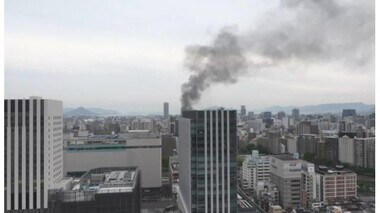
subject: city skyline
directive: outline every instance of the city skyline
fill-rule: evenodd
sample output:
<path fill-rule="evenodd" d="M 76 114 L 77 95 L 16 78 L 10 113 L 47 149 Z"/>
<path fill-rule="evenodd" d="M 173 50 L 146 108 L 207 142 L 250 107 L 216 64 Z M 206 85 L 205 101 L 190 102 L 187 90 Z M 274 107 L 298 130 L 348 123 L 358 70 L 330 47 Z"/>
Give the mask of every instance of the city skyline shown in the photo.
<path fill-rule="evenodd" d="M 217 4 L 213 2 L 198 4 L 189 2 L 183 5 L 175 2 L 156 3 L 138 2 L 118 2 L 110 4 L 99 1 L 89 5 L 85 2 L 77 1 L 63 3 L 42 1 L 34 2 L 6 1 L 5 6 L 5 98 L 27 98 L 34 95 L 61 100 L 65 103 L 64 107 L 77 106 L 109 108 L 123 112 L 132 112 L 136 109 L 147 112 L 158 111 L 164 101 L 169 102 L 171 111 L 179 113 L 180 107 L 181 85 L 187 81 L 190 74 L 184 66 L 185 56 L 185 48 L 190 45 L 209 45 L 221 29 L 231 25 L 237 33 L 243 35 L 265 23 L 277 23 L 278 18 L 267 15 L 274 11 L 285 10 L 294 15 L 308 9 L 307 5 L 300 7 L 296 1 L 281 1 L 225 2 Z M 375 87 L 373 54 L 374 44 L 372 39 L 373 1 L 364 2 L 348 1 L 344 5 L 333 3 L 326 6 L 332 10 L 339 9 L 347 9 L 355 15 L 361 14 L 368 15 L 366 29 L 370 39 L 366 42 L 354 43 L 348 49 L 354 56 L 357 52 L 359 58 L 365 57 L 361 65 L 346 63 L 332 53 L 330 60 L 318 58 L 297 58 L 265 72 L 250 72 L 234 84 L 216 84 L 204 91 L 200 101 L 193 106 L 198 109 L 228 104 L 237 109 L 243 104 L 258 109 L 278 105 L 286 106 L 293 105 L 298 106 L 328 103 L 359 102 L 373 105 Z M 354 38 L 341 35 L 350 32 L 339 22 L 331 22 L 338 27 L 332 34 L 345 45 L 347 39 Z M 317 22 L 321 20 L 319 16 L 307 15 L 309 19 Z M 210 11 L 221 11 L 210 17 Z M 315 33 L 305 31 L 305 43 L 308 33 Z M 360 51 L 368 47 L 367 53 Z"/>

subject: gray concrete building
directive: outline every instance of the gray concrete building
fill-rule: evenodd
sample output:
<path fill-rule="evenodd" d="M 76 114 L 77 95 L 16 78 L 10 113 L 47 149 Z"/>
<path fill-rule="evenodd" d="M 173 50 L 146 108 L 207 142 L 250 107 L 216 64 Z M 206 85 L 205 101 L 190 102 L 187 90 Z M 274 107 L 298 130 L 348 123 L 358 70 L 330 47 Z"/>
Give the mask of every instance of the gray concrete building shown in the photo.
<path fill-rule="evenodd" d="M 375 137 L 370 137 L 372 138 L 354 138 L 354 165 L 359 167 L 370 168 L 375 168 Z"/>
<path fill-rule="evenodd" d="M 76 173 L 83 173 L 92 169 L 100 167 L 131 167 L 135 166 L 139 168 L 141 177 L 141 187 L 147 189 L 158 190 L 162 185 L 161 181 L 162 177 L 162 150 L 161 137 L 155 133 L 145 132 L 132 132 L 118 135 L 104 135 L 84 137 L 64 138 L 64 168 L 65 174 L 72 175 Z"/>
<path fill-rule="evenodd" d="M 163 115 L 165 119 L 169 118 L 169 103 L 167 102 L 165 102 L 163 106 L 164 109 L 162 110 L 164 111 Z"/>
<path fill-rule="evenodd" d="M 299 119 L 300 115 L 300 113 L 299 109 L 295 108 L 293 109 L 292 110 L 292 117 L 296 119 L 296 120 Z"/>
<path fill-rule="evenodd" d="M 311 154 L 315 156 L 316 156 L 317 152 L 317 143 L 319 140 L 319 139 L 316 135 L 312 134 L 302 134 L 297 137 L 297 152 L 300 154 L 310 153 Z"/>
<path fill-rule="evenodd" d="M 276 185 L 280 194 L 280 205 L 285 209 L 289 207 L 295 207 L 300 205 L 301 179 L 301 165 L 302 161 L 296 158 L 291 155 L 287 155 L 274 155 L 270 157 L 270 178 L 272 182 Z"/>
<path fill-rule="evenodd" d="M 78 182 L 70 184 L 73 185 L 67 189 L 63 188 L 60 188 L 49 190 L 49 206 L 48 213 L 70 213 L 74 212 L 87 213 L 98 213 L 121 212 L 139 213 L 141 202 L 140 175 L 137 167 L 107 167 L 89 170 Z"/>

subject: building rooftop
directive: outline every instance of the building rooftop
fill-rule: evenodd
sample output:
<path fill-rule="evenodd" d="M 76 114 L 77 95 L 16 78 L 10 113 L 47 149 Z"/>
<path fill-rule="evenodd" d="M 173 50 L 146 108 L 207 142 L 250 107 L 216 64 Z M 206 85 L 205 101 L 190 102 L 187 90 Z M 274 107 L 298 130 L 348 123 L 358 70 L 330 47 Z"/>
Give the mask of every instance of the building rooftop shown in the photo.
<path fill-rule="evenodd" d="M 137 167 L 110 167 L 106 168 L 99 168 L 88 171 L 72 189 L 73 190 L 95 191 L 99 193 L 128 192 L 133 190 L 135 184 L 138 171 Z"/>
<path fill-rule="evenodd" d="M 337 165 L 334 167 L 328 167 L 321 165 L 317 167 L 316 166 L 315 170 L 317 173 L 327 175 L 332 174 L 330 175 L 339 174 L 337 175 L 341 174 L 356 173 L 352 171 L 343 167 L 342 165 Z"/>
<path fill-rule="evenodd" d="M 298 160 L 300 159 L 296 158 L 292 155 L 284 154 L 280 154 L 282 155 L 272 155 L 273 157 L 284 161 L 291 161 Z"/>
<path fill-rule="evenodd" d="M 63 202 L 74 202 L 89 201 L 94 200 L 96 194 L 123 193 L 133 192 L 139 180 L 139 173 L 137 167 L 105 167 L 103 168 L 99 168 L 93 169 L 87 172 L 71 189 L 67 190 L 62 188 L 58 189 L 53 189 L 49 190 L 49 199 L 56 200 L 60 200 Z"/>
<path fill-rule="evenodd" d="M 93 135 L 85 137 L 72 137 L 64 136 L 64 141 L 69 145 L 79 145 L 98 144 L 126 144 L 127 140 L 134 139 L 151 139 L 160 138 L 160 136 L 156 133 L 151 132 L 147 132 L 143 131 L 145 132 L 139 132 L 123 133 L 111 135 Z"/>

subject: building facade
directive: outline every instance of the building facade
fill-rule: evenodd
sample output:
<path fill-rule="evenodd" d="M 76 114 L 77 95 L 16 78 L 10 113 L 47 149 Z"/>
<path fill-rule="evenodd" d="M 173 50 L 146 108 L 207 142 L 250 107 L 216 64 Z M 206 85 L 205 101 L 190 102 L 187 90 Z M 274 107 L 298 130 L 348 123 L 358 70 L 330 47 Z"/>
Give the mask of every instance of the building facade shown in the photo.
<path fill-rule="evenodd" d="M 89 171 L 76 183 L 68 190 L 62 188 L 49 190 L 49 213 L 70 213 L 74 212 L 87 213 L 93 213 L 124 212 L 139 213 L 140 211 L 141 200 L 140 183 L 140 175 L 137 167 L 113 167 L 111 168 L 97 168 Z"/>
<path fill-rule="evenodd" d="M 301 134 L 303 135 L 299 135 L 297 139 L 297 151 L 300 155 L 301 154 L 309 153 L 315 156 L 317 153 L 317 143 L 318 139 L 316 135 L 312 134 Z"/>
<path fill-rule="evenodd" d="M 63 139 L 62 130 L 62 118 L 63 110 L 61 101 L 43 99 L 39 97 L 31 97 L 28 99 L 8 99 L 4 100 L 4 113 L 5 117 L 4 121 L 5 125 L 4 133 L 5 167 L 5 208 L 7 211 L 12 210 L 18 212 L 39 211 L 43 212 L 48 206 L 48 189 L 54 187 L 55 183 L 59 182 L 63 176 L 63 160 L 62 145 Z"/>
<path fill-rule="evenodd" d="M 280 193 L 280 205 L 285 209 L 289 207 L 296 207 L 300 205 L 301 179 L 301 163 L 302 161 L 290 155 L 274 155 L 270 157 L 270 178 L 272 182 L 276 185 Z"/>
<path fill-rule="evenodd" d="M 237 131 L 236 128 L 236 110 L 229 110 L 220 109 L 214 110 L 197 111 L 195 110 L 187 111 L 183 111 L 183 118 L 179 118 L 179 172 L 180 176 L 179 185 L 179 199 L 180 207 L 183 212 L 237 212 L 237 173 L 236 150 Z"/>
<path fill-rule="evenodd" d="M 338 201 L 346 200 L 350 198 L 357 198 L 357 174 L 352 171 L 345 169 L 343 166 L 339 165 L 334 168 L 328 168 L 324 166 L 319 166 L 316 172 L 321 175 L 321 197 L 324 202 L 328 204 L 332 204 L 333 202 Z"/>
<path fill-rule="evenodd" d="M 342 114 L 342 118 L 343 118 L 351 116 L 355 116 L 356 114 L 356 110 L 354 109 L 343 109 Z"/>
<path fill-rule="evenodd" d="M 259 152 L 256 150 L 252 150 L 252 154 L 247 158 L 245 160 L 243 163 L 242 168 L 242 174 L 243 184 L 245 189 L 254 189 L 257 187 L 257 183 L 260 181 L 269 181 L 269 156 L 259 156 Z"/>
<path fill-rule="evenodd" d="M 301 166 L 301 205 L 306 208 L 311 208 L 313 203 L 315 203 L 320 202 L 321 198 L 320 192 L 321 188 L 320 179 L 320 175 L 315 173 L 315 165 L 306 161 L 302 161 Z"/>
<path fill-rule="evenodd" d="M 162 138 L 155 133 L 145 132 L 136 132 L 117 135 L 106 135 L 83 137 L 64 138 L 64 171 L 66 175 L 84 174 L 85 172 L 98 167 L 130 167 L 135 166 L 139 168 L 141 179 L 141 186 L 144 190 L 146 189 L 159 190 L 162 185 Z"/>
<path fill-rule="evenodd" d="M 300 116 L 300 112 L 299 109 L 295 108 L 293 109 L 292 110 L 292 117 L 297 120 L 297 118 L 298 120 Z"/>
<path fill-rule="evenodd" d="M 354 165 L 359 167 L 370 168 L 375 168 L 375 139 L 376 138 L 373 137 L 369 138 L 355 138 L 354 141 Z"/>
<path fill-rule="evenodd" d="M 347 163 L 351 165 L 354 165 L 354 139 L 347 136 L 342 136 L 344 137 L 339 138 L 339 161 L 342 163 Z"/>
<path fill-rule="evenodd" d="M 163 112 L 164 118 L 167 118 L 165 119 L 169 118 L 169 104 L 170 103 L 166 102 L 164 104 L 164 114 Z"/>

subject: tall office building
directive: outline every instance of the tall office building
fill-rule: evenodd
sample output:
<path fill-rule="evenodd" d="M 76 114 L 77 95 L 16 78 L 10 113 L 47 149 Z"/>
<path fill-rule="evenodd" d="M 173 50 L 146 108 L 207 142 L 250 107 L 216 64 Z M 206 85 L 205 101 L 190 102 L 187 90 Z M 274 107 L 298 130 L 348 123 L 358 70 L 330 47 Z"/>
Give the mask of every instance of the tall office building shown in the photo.
<path fill-rule="evenodd" d="M 293 109 L 292 110 L 292 117 L 296 119 L 299 119 L 300 112 L 299 109 L 295 108 Z"/>
<path fill-rule="evenodd" d="M 286 113 L 283 111 L 281 111 L 277 113 L 277 119 L 282 120 L 285 116 L 286 118 Z"/>
<path fill-rule="evenodd" d="M 247 106 L 243 105 L 241 107 L 241 116 L 245 116 L 246 114 L 246 107 Z"/>
<path fill-rule="evenodd" d="M 302 134 L 297 137 L 297 151 L 298 153 L 303 155 L 306 153 L 312 154 L 314 157 L 317 153 L 317 141 L 319 141 L 319 137 L 318 139 L 317 136 L 313 134 Z"/>
<path fill-rule="evenodd" d="M 183 118 L 179 118 L 179 172 L 180 176 L 179 185 L 179 207 L 184 212 L 237 212 L 237 174 L 236 151 L 237 130 L 236 127 L 236 111 L 230 110 L 219 109 L 213 110 L 198 111 L 194 110 L 188 111 L 183 111 Z"/>
<path fill-rule="evenodd" d="M 339 138 L 336 136 L 325 136 L 327 137 L 323 137 L 323 139 L 325 142 L 325 156 L 324 154 L 325 160 L 330 161 L 334 164 L 337 164 L 339 160 Z"/>
<path fill-rule="evenodd" d="M 369 168 L 375 168 L 375 137 L 370 137 L 372 138 L 355 138 L 354 141 L 354 162 L 355 166 Z"/>
<path fill-rule="evenodd" d="M 30 99 L 8 99 L 4 100 L 5 129 L 4 130 L 5 136 L 4 140 L 5 160 L 5 209 L 8 210 L 27 212 L 31 210 L 34 212 L 42 211 L 48 207 L 48 189 L 54 187 L 55 183 L 59 182 L 63 176 L 62 133 L 62 118 L 63 110 L 61 101 L 43 99 L 39 97 L 30 97 Z"/>
<path fill-rule="evenodd" d="M 169 104 L 170 103 L 166 102 L 164 104 L 164 118 L 168 118 L 169 116 Z"/>
<path fill-rule="evenodd" d="M 354 165 L 354 139 L 350 138 L 346 135 L 340 138 L 339 139 L 339 149 L 338 147 L 339 153 L 339 161 L 342 163 L 347 163 L 351 165 Z"/>
<path fill-rule="evenodd" d="M 315 173 L 315 165 L 306 161 L 302 161 L 301 166 L 301 205 L 306 208 L 310 208 L 317 203 L 321 201 L 321 195 L 320 191 L 321 191 L 320 175 Z"/>
<path fill-rule="evenodd" d="M 355 116 L 356 114 L 356 110 L 354 109 L 343 109 L 342 114 L 342 118 L 343 118 L 350 116 Z"/>
<path fill-rule="evenodd" d="M 300 205 L 301 197 L 300 198 L 301 188 L 301 165 L 302 161 L 290 155 L 274 155 L 270 157 L 270 178 L 273 183 L 277 186 L 280 193 L 280 205 L 285 209 L 289 207 L 296 207 Z"/>
<path fill-rule="evenodd" d="M 254 113 L 255 112 L 251 111 L 249 112 L 248 113 L 248 120 L 253 120 L 254 118 Z"/>

